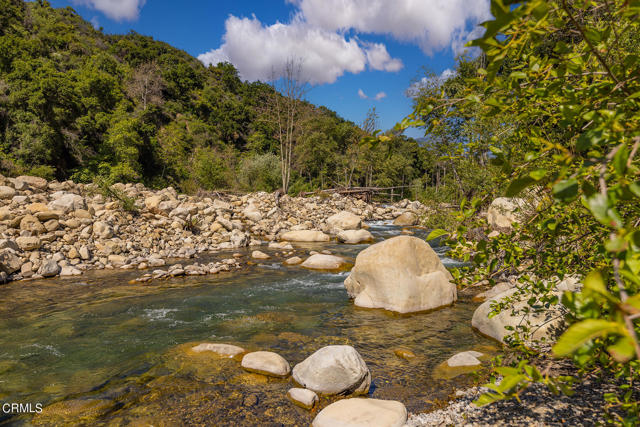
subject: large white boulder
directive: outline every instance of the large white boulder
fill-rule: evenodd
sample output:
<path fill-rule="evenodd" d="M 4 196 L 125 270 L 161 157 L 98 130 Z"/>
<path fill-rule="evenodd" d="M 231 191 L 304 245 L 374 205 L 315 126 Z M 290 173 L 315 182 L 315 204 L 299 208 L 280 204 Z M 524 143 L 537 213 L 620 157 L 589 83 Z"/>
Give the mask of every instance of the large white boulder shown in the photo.
<path fill-rule="evenodd" d="M 354 230 L 360 228 L 362 223 L 362 219 L 358 216 L 348 211 L 342 211 L 329 217 L 326 221 L 329 226 L 334 229 L 347 230 Z"/>
<path fill-rule="evenodd" d="M 483 334 L 496 340 L 505 343 L 505 337 L 513 332 L 505 328 L 507 327 L 516 328 L 520 325 L 527 325 L 531 331 L 527 344 L 543 339 L 552 341 L 564 327 L 564 313 L 562 304 L 558 304 L 538 313 L 528 309 L 529 294 L 519 294 L 519 288 L 512 288 L 487 300 L 476 309 L 472 318 L 472 326 Z M 569 277 L 557 284 L 553 292 L 559 297 L 565 291 L 577 291 L 581 286 L 577 278 Z M 496 315 L 490 317 L 493 306 L 506 298 L 511 298 L 515 301 L 510 302 L 506 308 Z"/>
<path fill-rule="evenodd" d="M 284 233 L 279 238 L 284 241 L 299 242 L 326 242 L 330 241 L 330 236 L 318 230 L 300 230 L 296 231 L 291 231 Z"/>
<path fill-rule="evenodd" d="M 367 394 L 371 383 L 371 374 L 366 364 L 360 355 L 353 347 L 345 345 L 334 345 L 321 348 L 302 362 L 294 366 L 292 373 L 294 380 L 305 388 L 327 395 Z"/>
<path fill-rule="evenodd" d="M 524 199 L 502 197 L 493 200 L 487 212 L 487 220 L 491 228 L 499 230 L 506 230 L 511 229 L 514 223 L 518 223 L 522 215 L 522 210 L 525 205 Z"/>
<path fill-rule="evenodd" d="M 356 398 L 351 398 L 338 401 L 324 408 L 316 417 L 312 423 L 312 427 L 401 427 L 407 422 L 407 411 L 405 407 L 401 402 L 395 401 L 374 399 Z"/>
<path fill-rule="evenodd" d="M 456 301 L 457 295 L 455 284 L 451 282 L 452 277 L 431 247 L 423 240 L 409 236 L 398 236 L 373 245 L 358 254 L 353 270 L 344 283 L 348 293 L 357 306 L 371 308 L 382 308 L 392 311 L 403 313 L 429 310 L 449 305 Z"/>
<path fill-rule="evenodd" d="M 306 259 L 301 265 L 301 267 L 314 270 L 336 270 L 341 268 L 347 263 L 346 260 L 340 257 L 332 255 L 320 254 L 315 254 Z"/>
<path fill-rule="evenodd" d="M 340 242 L 350 244 L 355 244 L 373 241 L 373 235 L 369 231 L 362 229 L 358 230 L 348 230 L 342 231 L 338 233 L 337 238 Z"/>

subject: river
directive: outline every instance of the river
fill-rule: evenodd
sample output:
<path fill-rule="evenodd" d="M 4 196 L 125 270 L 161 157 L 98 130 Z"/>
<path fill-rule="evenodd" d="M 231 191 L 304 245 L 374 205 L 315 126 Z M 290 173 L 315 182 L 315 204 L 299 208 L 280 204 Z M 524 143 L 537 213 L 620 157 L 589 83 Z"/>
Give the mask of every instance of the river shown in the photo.
<path fill-rule="evenodd" d="M 249 350 L 271 350 L 283 355 L 293 366 L 324 345 L 350 344 L 360 352 L 372 373 L 373 384 L 368 396 L 402 401 L 410 412 L 423 411 L 436 407 L 458 387 L 470 384 L 471 375 L 450 379 L 438 374 L 437 366 L 458 351 L 474 349 L 491 352 L 491 342 L 474 332 L 469 323 L 476 305 L 463 297 L 454 306 L 427 313 L 400 316 L 381 310 L 356 309 L 347 296 L 343 283 L 348 273 L 322 273 L 281 265 L 281 259 L 271 258 L 240 271 L 213 276 L 178 278 L 144 285 L 127 283 L 140 273 L 127 271 L 90 272 L 79 278 L 11 283 L 1 289 L 0 314 L 0 403 L 15 402 L 50 405 L 42 414 L 14 416 L 0 413 L 0 425 L 62 424 L 123 425 L 308 425 L 315 415 L 290 404 L 285 395 L 293 380 L 274 379 L 244 372 L 236 360 L 192 356 L 185 350 L 200 342 L 221 342 L 239 345 Z M 334 244 L 297 246 L 306 250 L 328 249 L 351 260 L 368 245 L 341 245 Z M 378 240 L 400 234 L 400 229 L 384 223 L 372 223 L 369 229 Z M 395 356 L 394 349 L 410 349 L 417 357 L 408 361 Z M 226 253 L 209 255 L 211 260 L 230 256 Z M 321 398 L 321 408 L 332 400 Z M 449 267 L 455 261 L 443 259 Z M 444 248 L 435 248 L 441 256 Z"/>

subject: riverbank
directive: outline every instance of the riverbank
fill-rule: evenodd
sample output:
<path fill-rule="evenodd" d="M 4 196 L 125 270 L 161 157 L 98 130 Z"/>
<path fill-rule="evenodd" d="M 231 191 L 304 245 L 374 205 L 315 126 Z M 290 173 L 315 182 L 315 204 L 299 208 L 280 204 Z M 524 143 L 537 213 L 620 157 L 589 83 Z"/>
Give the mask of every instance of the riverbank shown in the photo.
<path fill-rule="evenodd" d="M 405 225 L 414 225 L 418 216 L 425 214 L 426 208 L 418 202 L 401 201 L 389 207 L 337 195 L 326 197 L 280 197 L 264 192 L 241 195 L 216 193 L 195 195 L 178 194 L 172 187 L 153 191 L 140 184 L 116 184 L 108 188 L 101 188 L 94 184 L 48 181 L 35 177 L 6 178 L 0 175 L 0 282 L 61 276 L 77 276 L 88 270 L 113 269 L 151 269 L 164 266 L 167 259 L 187 259 L 203 253 L 248 247 L 256 247 L 281 240 L 325 241 L 337 237 L 340 232 L 360 228 L 363 220 L 390 220 L 403 216 Z M 220 263 L 184 270 L 184 274 L 210 274 L 240 268 L 240 264 L 229 258 Z"/>
<path fill-rule="evenodd" d="M 619 393 L 615 378 L 604 379 L 596 374 L 588 374 L 576 382 L 572 388 L 574 393 L 570 396 L 562 394 L 556 396 L 544 384 L 534 384 L 519 394 L 520 402 L 515 399 L 497 402 L 480 408 L 472 403 L 489 389 L 476 387 L 456 392 L 456 397 L 444 408 L 429 413 L 410 414 L 405 427 L 431 427 L 458 426 L 473 427 L 502 425 L 509 426 L 588 426 L 608 424 L 604 409 L 606 393 Z M 551 361 L 550 376 L 578 376 L 576 368 L 567 360 Z M 611 414 L 625 415 L 619 413 L 612 407 Z M 549 364 L 548 360 L 543 363 Z"/>

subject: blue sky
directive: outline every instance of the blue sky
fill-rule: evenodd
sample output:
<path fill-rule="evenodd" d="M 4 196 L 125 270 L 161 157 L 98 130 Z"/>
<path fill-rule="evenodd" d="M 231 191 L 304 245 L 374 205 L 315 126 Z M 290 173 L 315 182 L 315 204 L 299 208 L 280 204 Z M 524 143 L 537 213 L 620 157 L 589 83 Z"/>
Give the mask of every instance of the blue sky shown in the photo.
<path fill-rule="evenodd" d="M 71 6 L 85 18 L 109 33 L 125 33 L 131 30 L 166 42 L 208 62 L 227 60 L 235 64 L 244 78 L 266 80 L 288 57 L 302 59 L 305 78 L 314 83 L 307 97 L 311 102 L 329 107 L 345 118 L 358 123 L 362 122 L 369 108 L 375 106 L 380 118 L 380 127 L 386 130 L 411 112 L 411 101 L 405 93 L 411 82 L 423 76 L 423 66 L 439 74 L 454 66 L 455 55 L 461 51 L 461 47 L 477 30 L 477 23 L 487 19 L 489 11 L 488 0 L 264 0 L 260 1 L 204 0 L 173 1 L 168 0 L 50 0 L 54 7 Z M 411 136 L 420 136 L 419 131 L 412 131 Z"/>

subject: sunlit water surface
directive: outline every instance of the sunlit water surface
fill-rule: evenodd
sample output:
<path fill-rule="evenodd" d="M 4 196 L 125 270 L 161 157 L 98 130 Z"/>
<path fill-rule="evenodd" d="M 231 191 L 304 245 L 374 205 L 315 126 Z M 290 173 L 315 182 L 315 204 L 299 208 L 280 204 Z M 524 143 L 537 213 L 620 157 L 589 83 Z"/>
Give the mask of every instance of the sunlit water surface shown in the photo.
<path fill-rule="evenodd" d="M 13 283 L 0 289 L 0 402 L 26 402 L 50 405 L 41 415 L 9 416 L 0 413 L 0 424 L 26 425 L 30 424 L 177 425 L 308 425 L 315 415 L 287 402 L 286 392 L 294 380 L 273 379 L 242 371 L 237 360 L 192 354 L 187 350 L 198 342 L 219 342 L 237 344 L 249 350 L 269 350 L 277 352 L 294 365 L 324 345 L 349 343 L 358 350 L 371 370 L 373 381 L 369 397 L 401 400 L 410 411 L 426 411 L 445 398 L 458 386 L 465 386 L 472 378 L 467 375 L 448 380 L 434 373 L 438 365 L 457 352 L 474 348 L 489 351 L 492 344 L 472 331 L 470 321 L 475 305 L 462 297 L 454 306 L 427 313 L 399 316 L 380 310 L 367 310 L 354 307 L 342 284 L 348 273 L 324 273 L 283 266 L 275 251 L 262 249 L 275 257 L 232 274 L 161 281 L 144 286 L 127 284 L 140 273 L 114 271 L 89 273 L 80 278 Z M 312 249 L 329 249 L 352 260 L 366 245 L 342 245 L 334 244 L 297 246 L 297 253 L 303 254 Z M 370 229 L 379 241 L 400 233 L 400 229 L 381 223 L 372 223 Z M 409 361 L 396 357 L 394 349 L 410 349 L 417 357 Z M 212 259 L 228 257 L 229 253 L 210 255 Z M 333 400 L 322 398 L 320 409 Z M 445 266 L 455 262 L 444 258 Z"/>

